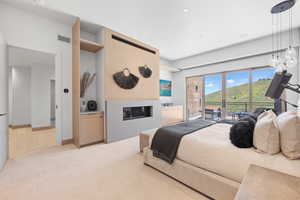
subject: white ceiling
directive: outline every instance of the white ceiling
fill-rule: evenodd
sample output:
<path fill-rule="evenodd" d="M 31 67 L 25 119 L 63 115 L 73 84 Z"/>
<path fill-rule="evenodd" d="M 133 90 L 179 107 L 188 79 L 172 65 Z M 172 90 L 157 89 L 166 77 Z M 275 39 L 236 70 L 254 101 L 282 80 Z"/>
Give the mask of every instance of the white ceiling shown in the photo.
<path fill-rule="evenodd" d="M 102 25 L 135 38 L 151 45 L 159 49 L 162 57 L 173 60 L 231 45 L 271 34 L 272 30 L 272 18 L 270 12 L 271 7 L 281 0 L 173 0 L 83 0 L 40 0 L 44 2 L 44 7 L 56 10 L 79 16 L 86 21 Z M 293 16 L 294 26 L 300 26 L 300 2 L 297 2 L 293 10 L 294 18 Z M 4 0 L 11 2 L 26 2 L 32 5 L 34 0 Z M 284 24 L 287 19 L 288 15 L 284 14 Z M 189 9 L 189 12 L 184 12 L 183 9 Z M 287 28 L 285 25 L 282 27 Z"/>
<path fill-rule="evenodd" d="M 31 67 L 35 66 L 44 67 L 49 67 L 54 68 L 55 66 L 55 56 L 51 54 L 46 53 L 37 51 L 15 47 L 9 47 L 8 55 L 9 57 L 9 66 L 18 67 Z"/>

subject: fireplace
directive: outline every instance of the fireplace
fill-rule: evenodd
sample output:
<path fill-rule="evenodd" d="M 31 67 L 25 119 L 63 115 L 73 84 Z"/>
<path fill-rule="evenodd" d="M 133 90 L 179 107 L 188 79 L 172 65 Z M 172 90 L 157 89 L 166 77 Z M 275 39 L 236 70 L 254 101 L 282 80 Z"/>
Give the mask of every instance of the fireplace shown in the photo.
<path fill-rule="evenodd" d="M 160 127 L 160 100 L 107 100 L 105 103 L 105 107 L 106 111 L 105 114 L 106 130 L 107 142 L 109 143 L 137 136 L 143 131 Z"/>
<path fill-rule="evenodd" d="M 143 118 L 152 117 L 152 113 L 153 107 L 151 106 L 139 106 L 137 107 L 123 107 L 123 121 L 138 119 Z"/>

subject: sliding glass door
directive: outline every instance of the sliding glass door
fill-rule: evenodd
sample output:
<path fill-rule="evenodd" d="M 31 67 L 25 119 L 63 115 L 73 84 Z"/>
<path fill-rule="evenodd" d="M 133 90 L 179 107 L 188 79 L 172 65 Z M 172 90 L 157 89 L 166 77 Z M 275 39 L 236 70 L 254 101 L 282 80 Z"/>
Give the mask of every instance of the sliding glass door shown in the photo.
<path fill-rule="evenodd" d="M 234 119 L 246 114 L 250 109 L 250 71 L 246 70 L 248 71 L 244 71 L 230 72 L 226 73 L 226 85 L 225 96 L 226 118 L 229 118 Z"/>
<path fill-rule="evenodd" d="M 275 72 L 275 68 L 263 68 L 261 69 L 255 69 L 251 71 L 252 73 L 252 91 L 251 98 L 252 96 L 251 103 L 251 111 L 253 111 L 257 108 L 261 107 L 268 108 L 274 108 L 274 100 L 264 96 L 270 84 Z"/>
<path fill-rule="evenodd" d="M 205 95 L 204 108 L 205 106 L 204 118 L 208 120 L 220 120 L 222 117 L 222 112 L 224 111 L 224 107 L 222 104 L 222 100 L 223 96 L 222 91 L 222 74 L 211 74 L 213 75 L 208 75 L 204 76 L 204 87 Z"/>
<path fill-rule="evenodd" d="M 201 118 L 211 120 L 229 119 L 236 120 L 247 114 L 248 112 L 252 112 L 257 108 L 274 108 L 274 100 L 264 96 L 275 72 L 275 68 L 268 67 L 266 68 L 256 68 L 240 71 L 223 72 L 215 74 L 204 75 L 186 78 L 187 88 L 187 113 L 188 119 L 194 119 Z"/>

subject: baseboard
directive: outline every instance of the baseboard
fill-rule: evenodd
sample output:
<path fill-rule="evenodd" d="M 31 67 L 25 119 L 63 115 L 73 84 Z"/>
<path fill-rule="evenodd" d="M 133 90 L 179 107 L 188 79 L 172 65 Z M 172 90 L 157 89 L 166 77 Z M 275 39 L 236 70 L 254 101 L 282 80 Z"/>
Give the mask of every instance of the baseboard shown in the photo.
<path fill-rule="evenodd" d="M 49 126 L 46 126 L 42 127 L 38 127 L 32 128 L 33 133 L 34 131 L 38 131 L 45 130 L 52 129 L 55 127 Z"/>
<path fill-rule="evenodd" d="M 31 125 L 30 124 L 27 124 L 23 125 L 9 125 L 9 128 L 13 129 L 26 128 L 31 128 Z"/>
<path fill-rule="evenodd" d="M 74 142 L 73 137 L 72 139 L 62 140 L 62 145 L 73 144 L 74 144 Z"/>

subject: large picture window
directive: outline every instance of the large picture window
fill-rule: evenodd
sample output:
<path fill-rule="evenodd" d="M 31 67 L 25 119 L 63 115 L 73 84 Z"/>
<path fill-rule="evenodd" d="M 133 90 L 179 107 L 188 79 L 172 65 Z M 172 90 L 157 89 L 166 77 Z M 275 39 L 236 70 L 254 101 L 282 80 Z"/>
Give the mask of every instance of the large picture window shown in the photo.
<path fill-rule="evenodd" d="M 268 107 L 273 108 L 274 106 L 274 100 L 269 98 L 265 96 L 265 94 L 270 84 L 275 72 L 275 68 L 264 68 L 262 69 L 256 69 L 251 71 L 252 73 L 252 110 L 254 110 L 258 107 Z"/>
<path fill-rule="evenodd" d="M 264 96 L 276 69 L 268 67 L 265 68 L 255 68 L 246 70 L 238 71 L 225 72 L 207 75 L 195 76 L 191 78 L 187 78 L 187 105 L 189 113 L 187 113 L 189 119 L 202 118 L 213 120 L 228 119 L 237 119 L 259 107 L 270 108 L 274 108 L 274 100 Z M 198 90 L 194 89 L 196 86 L 202 88 Z"/>
<path fill-rule="evenodd" d="M 242 112 L 247 112 L 251 109 L 250 100 L 250 74 L 251 72 L 247 70 L 248 71 L 244 71 L 232 72 L 226 73 L 226 89 L 225 93 L 226 97 L 226 118 L 233 116 L 234 119 L 236 115 L 241 115 L 244 113 Z"/>
<path fill-rule="evenodd" d="M 205 108 L 205 118 L 209 120 L 217 119 L 221 119 L 222 107 L 222 74 L 215 74 L 213 75 L 208 75 L 204 76 L 205 82 L 204 81 L 205 94 L 205 98 L 204 96 L 205 104 L 204 102 Z"/>

